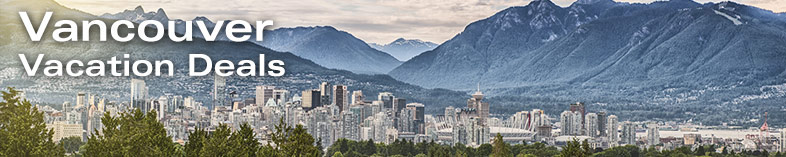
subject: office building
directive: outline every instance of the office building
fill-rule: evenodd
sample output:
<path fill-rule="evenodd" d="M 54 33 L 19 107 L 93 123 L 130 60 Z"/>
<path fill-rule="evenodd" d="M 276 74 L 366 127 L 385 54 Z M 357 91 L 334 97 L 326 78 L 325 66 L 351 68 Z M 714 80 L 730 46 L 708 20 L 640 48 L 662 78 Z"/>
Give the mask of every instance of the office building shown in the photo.
<path fill-rule="evenodd" d="M 144 80 L 135 79 L 131 79 L 131 107 L 134 108 L 140 109 L 141 111 L 146 113 L 146 112 L 150 110 L 147 104 L 148 90 L 148 89 Z"/>
<path fill-rule="evenodd" d="M 333 86 L 333 91 L 332 95 L 333 99 L 332 104 L 338 106 L 339 110 L 339 112 L 341 112 L 348 109 L 349 107 L 349 105 L 347 99 L 348 94 L 347 87 L 348 86 L 340 85 L 337 85 Z"/>

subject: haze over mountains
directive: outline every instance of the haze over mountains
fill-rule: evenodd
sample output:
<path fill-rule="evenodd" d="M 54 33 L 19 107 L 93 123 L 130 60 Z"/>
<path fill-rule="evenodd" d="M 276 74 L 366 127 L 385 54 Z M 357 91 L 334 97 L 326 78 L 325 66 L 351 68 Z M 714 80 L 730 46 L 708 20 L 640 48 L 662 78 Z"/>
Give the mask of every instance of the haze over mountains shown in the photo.
<path fill-rule="evenodd" d="M 107 60 L 112 57 L 130 54 L 132 60 L 171 60 L 175 65 L 175 75 L 171 77 L 165 76 L 133 77 L 145 80 L 151 96 L 159 96 L 165 94 L 192 96 L 202 102 L 209 102 L 213 81 L 213 76 L 191 77 L 185 74 L 188 70 L 188 54 L 200 53 L 210 56 L 214 62 L 218 60 L 229 60 L 235 63 L 241 60 L 250 60 L 257 61 L 259 54 L 266 54 L 266 60 L 281 60 L 285 62 L 286 75 L 279 77 L 228 77 L 228 90 L 237 91 L 240 97 L 253 97 L 255 85 L 274 85 L 290 91 L 294 94 L 307 89 L 317 88 L 319 83 L 325 81 L 349 86 L 349 90 L 361 90 L 370 95 L 374 95 L 379 92 L 393 92 L 396 96 L 406 98 L 411 102 L 418 102 L 443 105 L 461 103 L 461 99 L 454 98 L 469 97 L 461 92 L 427 89 L 401 82 L 384 75 L 371 75 L 357 74 L 347 71 L 327 68 L 288 52 L 278 52 L 251 42 L 231 42 L 225 41 L 207 42 L 197 37 L 193 42 L 173 42 L 166 38 L 153 43 L 137 40 L 126 42 L 109 41 L 67 42 L 59 43 L 46 38 L 40 42 L 31 42 L 17 14 L 18 11 L 27 11 L 33 18 L 40 18 L 44 11 L 55 11 L 52 21 L 63 20 L 101 20 L 112 24 L 112 20 L 104 19 L 76 10 L 66 8 L 50 0 L 16 0 L 0 6 L 0 23 L 6 24 L 0 26 L 0 48 L 4 50 L 0 55 L 0 87 L 14 87 L 25 92 L 26 97 L 37 103 L 50 104 L 61 104 L 65 101 L 73 102 L 74 96 L 77 92 L 83 92 L 99 94 L 111 101 L 123 102 L 129 100 L 129 82 L 132 77 L 113 77 L 109 76 L 99 77 L 47 77 L 40 74 L 35 77 L 27 77 L 24 73 L 23 66 L 17 55 L 22 54 L 29 56 L 40 54 L 46 54 L 45 58 L 64 61 L 73 60 L 87 61 L 92 60 Z M 44 37 L 51 37 L 54 22 L 50 22 Z M 434 108 L 426 109 L 434 112 L 442 110 L 434 105 Z M 197 63 L 196 69 L 202 69 L 206 65 Z M 98 34 L 93 32 L 91 39 L 97 38 Z M 121 32 L 136 30 L 121 30 Z M 35 23 L 41 19 L 34 19 Z"/>
<path fill-rule="evenodd" d="M 253 40 L 253 42 L 274 50 L 284 52 L 289 52 L 314 62 L 325 67 L 352 71 L 356 73 L 371 74 L 385 74 L 402 63 L 390 55 L 370 47 L 363 41 L 346 32 L 338 30 L 330 26 L 319 26 L 317 27 L 280 28 L 264 32 L 264 40 L 261 42 Z M 146 20 L 155 20 L 165 22 L 169 20 L 163 9 L 159 9 L 155 12 L 145 12 L 143 8 L 139 6 L 132 10 L 127 10 L 114 14 L 103 14 L 101 17 L 112 19 L 118 19 L 129 20 L 137 23 Z M 205 17 L 196 17 L 194 20 L 206 21 L 211 29 L 216 24 Z M 185 29 L 185 23 L 178 19 L 177 22 L 177 31 L 182 33 Z M 228 41 L 223 28 L 219 33 L 218 40 Z M 201 32 L 195 31 L 193 36 L 202 37 Z M 255 38 L 255 33 L 251 33 L 251 39 Z"/>
<path fill-rule="evenodd" d="M 648 110 L 685 110 L 689 108 L 705 112 L 726 112 L 730 110 L 750 112 L 777 110 L 786 102 L 786 30 L 786 18 L 770 11 L 731 2 L 701 4 L 687 0 L 656 1 L 650 4 L 619 3 L 608 0 L 596 0 L 578 1 L 564 9 L 547 0 L 537 0 L 525 6 L 508 8 L 489 17 L 469 24 L 464 31 L 432 50 L 410 59 L 388 74 L 399 80 L 429 88 L 443 88 L 468 91 L 478 83 L 488 88 L 486 93 L 506 99 L 509 95 L 528 98 L 510 98 L 510 101 L 526 101 L 537 100 L 545 103 L 559 101 L 580 101 L 595 102 L 610 108 L 623 108 L 635 106 L 660 106 L 664 108 Z"/>
<path fill-rule="evenodd" d="M 391 91 L 427 104 L 430 113 L 439 112 L 446 105 L 461 106 L 466 94 L 439 89 L 432 90 L 421 88 L 443 88 L 468 91 L 480 84 L 492 105 L 492 111 L 500 113 L 515 111 L 520 108 L 541 108 L 553 115 L 564 109 L 567 102 L 583 101 L 591 105 L 593 110 L 626 111 L 617 113 L 620 117 L 675 118 L 705 122 L 722 122 L 729 119 L 751 119 L 751 112 L 781 110 L 786 96 L 786 16 L 732 2 L 700 4 L 689 0 L 660 1 L 647 4 L 620 3 L 609 0 L 580 0 L 564 9 L 547 0 L 536 0 L 527 5 L 508 8 L 489 17 L 472 23 L 451 39 L 400 64 L 396 58 L 377 50 L 348 33 L 329 26 L 313 27 L 281 28 L 267 32 L 264 43 L 201 42 L 187 43 L 160 42 L 149 44 L 139 42 L 123 43 L 82 42 L 31 44 L 25 40 L 24 30 L 15 26 L 2 26 L 0 30 L 0 48 L 30 53 L 51 52 L 54 57 L 69 59 L 86 59 L 104 57 L 125 53 L 152 58 L 182 58 L 184 53 L 203 52 L 217 52 L 210 57 L 233 59 L 254 58 L 257 53 L 266 53 L 283 58 L 291 75 L 278 79 L 266 79 L 242 78 L 236 82 L 238 90 L 250 90 L 254 85 L 269 84 L 285 84 L 294 86 L 293 91 L 316 87 L 316 80 L 342 83 L 372 93 L 379 91 Z M 128 81 L 113 79 L 99 80 L 66 78 L 60 79 L 30 79 L 17 77 L 15 57 L 0 57 L 6 68 L 0 68 L 0 84 L 22 86 L 34 96 L 68 87 L 60 84 L 75 82 L 90 89 L 100 89 L 109 93 L 114 89 L 111 85 Z M 171 87 L 182 93 L 201 94 L 194 91 L 209 91 L 211 78 L 198 78 L 177 77 L 153 79 L 152 84 L 159 87 Z M 131 16 L 116 16 L 106 18 L 135 20 L 142 19 L 163 20 L 165 13 L 160 9 L 156 12 L 139 12 L 134 9 L 119 14 L 135 13 Z M 19 23 L 15 14 L 3 14 L 2 23 Z M 65 9 L 71 17 L 96 18 L 91 15 L 72 10 Z M 329 68 L 345 69 L 360 73 L 387 73 L 393 78 L 382 75 L 359 75 Z M 74 93 L 60 93 L 71 98 Z M 194 19 L 208 21 L 206 17 Z M 729 115 L 717 115 L 718 111 Z M 396 57 L 400 54 L 391 52 Z"/>
<path fill-rule="evenodd" d="M 569 85 L 573 86 L 596 84 L 612 86 L 621 85 L 659 84 L 712 85 L 728 85 L 740 82 L 757 83 L 782 80 L 785 76 L 786 60 L 786 28 L 785 19 L 771 12 L 730 2 L 704 5 L 685 0 L 660 1 L 649 4 L 637 4 L 617 3 L 608 0 L 580 1 L 566 8 L 562 8 L 547 0 L 532 1 L 528 6 L 509 8 L 490 17 L 470 24 L 464 31 L 432 51 L 427 52 L 408 61 L 390 72 L 391 76 L 403 81 L 431 88 L 467 89 L 478 82 L 492 88 L 509 88 L 548 85 Z M 443 79 L 430 79 L 436 77 Z"/>
<path fill-rule="evenodd" d="M 413 57 L 418 55 L 423 52 L 432 50 L 439 45 L 431 42 L 424 41 L 417 39 L 409 39 L 399 38 L 389 43 L 384 45 L 375 43 L 368 43 L 371 47 L 381 51 L 389 53 L 397 59 L 401 61 L 407 61 Z"/>

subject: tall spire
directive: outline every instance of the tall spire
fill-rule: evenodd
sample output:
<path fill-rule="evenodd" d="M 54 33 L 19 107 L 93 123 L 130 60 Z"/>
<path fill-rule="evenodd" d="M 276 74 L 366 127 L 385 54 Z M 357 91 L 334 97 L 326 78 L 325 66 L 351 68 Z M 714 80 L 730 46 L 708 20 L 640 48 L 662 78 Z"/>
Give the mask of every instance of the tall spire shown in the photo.
<path fill-rule="evenodd" d="M 479 81 L 477 84 L 477 91 L 479 94 L 480 90 Z"/>
<path fill-rule="evenodd" d="M 472 93 L 473 98 L 477 99 L 475 100 L 479 100 L 483 99 L 483 95 L 484 96 L 480 90 L 479 82 L 477 86 L 477 90 L 473 95 Z"/>

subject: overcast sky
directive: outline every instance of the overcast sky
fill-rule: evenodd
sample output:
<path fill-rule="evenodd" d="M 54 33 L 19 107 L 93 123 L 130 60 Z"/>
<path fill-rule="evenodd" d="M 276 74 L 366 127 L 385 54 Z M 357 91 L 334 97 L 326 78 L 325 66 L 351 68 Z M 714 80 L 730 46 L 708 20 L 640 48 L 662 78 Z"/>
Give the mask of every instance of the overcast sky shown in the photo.
<path fill-rule="evenodd" d="M 105 13 L 115 13 L 141 5 L 147 11 L 154 11 L 159 8 L 163 8 L 170 18 L 184 19 L 189 20 L 197 16 L 205 16 L 214 21 L 219 20 L 237 19 L 251 21 L 273 20 L 277 27 L 311 26 L 326 25 L 333 26 L 340 30 L 346 31 L 367 42 L 388 43 L 400 37 L 430 41 L 440 43 L 449 39 L 461 31 L 468 24 L 474 21 L 482 19 L 510 6 L 522 6 L 527 4 L 532 0 L 286 0 L 282 1 L 272 0 L 55 0 L 64 5 L 98 15 Z M 735 0 L 739 2 L 779 12 L 786 12 L 786 0 Z M 564 7 L 569 5 L 576 0 L 551 0 L 556 4 Z M 647 3 L 653 0 L 620 0 L 626 2 L 638 2 Z M 696 0 L 700 3 L 711 2 L 716 2 L 720 0 Z"/>

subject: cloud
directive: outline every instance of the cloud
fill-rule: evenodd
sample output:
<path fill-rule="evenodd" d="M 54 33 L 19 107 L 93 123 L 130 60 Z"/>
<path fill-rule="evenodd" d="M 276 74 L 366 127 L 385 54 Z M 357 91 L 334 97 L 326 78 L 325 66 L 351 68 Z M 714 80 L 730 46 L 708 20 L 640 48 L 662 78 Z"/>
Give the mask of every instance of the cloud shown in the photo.
<path fill-rule="evenodd" d="M 98 15 L 105 13 L 115 13 L 141 5 L 147 10 L 154 10 L 158 8 L 163 8 L 171 18 L 192 19 L 197 16 L 205 16 L 213 20 L 223 20 L 236 19 L 252 21 L 267 20 L 274 20 L 277 27 L 314 26 L 329 25 L 348 32 L 368 42 L 386 43 L 400 37 L 421 39 L 438 43 L 449 39 L 461 31 L 469 23 L 488 17 L 501 10 L 513 6 L 522 6 L 528 4 L 531 0 L 378 0 L 301 0 L 287 1 L 265 0 L 224 0 L 220 1 L 208 0 L 56 0 L 64 5 Z M 786 11 L 786 5 L 783 0 L 737 0 L 742 3 L 780 12 Z M 551 0 L 562 7 L 570 5 L 576 0 Z M 634 2 L 647 3 L 653 0 L 621 0 L 627 2 Z M 720 0 L 697 0 L 701 3 Z"/>

